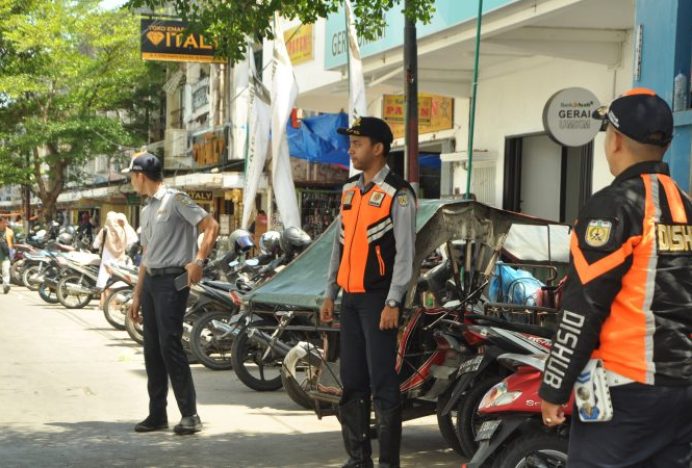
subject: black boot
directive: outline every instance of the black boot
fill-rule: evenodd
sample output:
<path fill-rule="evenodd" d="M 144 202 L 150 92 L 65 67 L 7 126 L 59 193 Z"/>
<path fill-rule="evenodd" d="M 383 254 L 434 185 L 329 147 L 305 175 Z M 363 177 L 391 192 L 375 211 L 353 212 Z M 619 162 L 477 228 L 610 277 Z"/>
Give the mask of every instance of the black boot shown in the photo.
<path fill-rule="evenodd" d="M 345 448 L 349 458 L 342 468 L 369 468 L 373 466 L 371 458 L 371 447 L 369 435 L 370 411 L 370 401 L 363 399 L 353 399 L 339 406 L 339 412 L 343 439 Z"/>
<path fill-rule="evenodd" d="M 377 428 L 380 451 L 379 464 L 379 468 L 399 468 L 400 464 L 400 447 L 402 427 L 401 407 L 397 406 L 393 408 L 385 410 L 380 410 L 376 404 L 375 408 L 377 415 Z"/>

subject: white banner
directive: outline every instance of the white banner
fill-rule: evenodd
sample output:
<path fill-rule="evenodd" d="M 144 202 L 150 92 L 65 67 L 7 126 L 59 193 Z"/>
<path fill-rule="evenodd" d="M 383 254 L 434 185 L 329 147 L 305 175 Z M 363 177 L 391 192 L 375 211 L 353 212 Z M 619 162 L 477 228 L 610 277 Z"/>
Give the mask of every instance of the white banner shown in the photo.
<path fill-rule="evenodd" d="M 247 150 L 246 159 L 246 171 L 245 186 L 243 196 L 243 210 L 241 224 L 243 228 L 247 229 L 251 223 L 250 217 L 255 207 L 255 199 L 267 156 L 269 144 L 269 138 L 271 126 L 271 111 L 270 94 L 257 75 L 251 45 L 249 44 L 247 60 L 248 64 L 249 86 L 249 96 L 247 113 L 247 134 L 243 136 L 243 140 L 247 139 L 247 145 L 244 145 Z"/>
<path fill-rule="evenodd" d="M 238 160 L 245 158 L 247 149 L 249 113 L 251 112 L 249 81 L 249 75 L 255 71 L 250 71 L 249 64 L 249 60 L 253 60 L 253 53 L 252 44 L 248 42 L 247 54 L 245 59 L 235 64 L 232 70 L 232 79 L 230 92 L 232 101 L 230 107 L 231 114 L 230 118 L 232 125 L 231 130 L 230 159 Z"/>
<path fill-rule="evenodd" d="M 361 58 L 357 38 L 352 8 L 350 0 L 345 0 L 345 9 L 348 28 L 349 60 L 349 126 L 356 119 L 367 115 L 367 110 L 366 91 L 363 74 Z"/>
<path fill-rule="evenodd" d="M 366 91 L 362 69 L 362 65 L 355 27 L 355 22 L 352 8 L 350 0 L 345 0 L 345 9 L 348 33 L 348 46 L 349 82 L 349 127 L 358 118 L 367 115 L 367 110 Z M 349 172 L 351 176 L 357 172 L 351 162 Z"/>
<path fill-rule="evenodd" d="M 286 127 L 298 92 L 298 88 L 284 40 L 284 33 L 277 13 L 274 20 L 273 72 L 271 97 L 272 107 L 272 166 L 273 188 L 278 211 L 284 228 L 293 227 L 301 227 L 301 222 L 289 156 L 288 145 L 286 135 Z"/>

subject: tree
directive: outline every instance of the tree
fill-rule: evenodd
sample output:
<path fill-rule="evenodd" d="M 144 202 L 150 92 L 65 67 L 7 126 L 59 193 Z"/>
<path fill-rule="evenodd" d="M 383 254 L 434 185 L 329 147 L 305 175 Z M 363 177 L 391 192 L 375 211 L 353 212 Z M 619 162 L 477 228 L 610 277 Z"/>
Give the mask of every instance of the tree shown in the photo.
<path fill-rule="evenodd" d="M 190 0 L 130 0 L 127 5 L 131 8 L 147 7 L 154 9 L 172 4 L 177 14 L 190 23 L 190 30 L 198 32 L 204 32 L 212 37 L 216 44 L 218 54 L 228 57 L 233 64 L 244 57 L 248 37 L 273 38 L 272 23 L 275 12 L 287 19 L 299 18 L 305 24 L 313 23 L 317 20 L 337 11 L 343 0 L 209 0 L 202 1 Z M 385 12 L 401 4 L 401 0 L 352 0 L 357 31 L 360 36 L 370 40 L 376 38 L 385 25 Z M 404 13 L 411 19 L 429 23 L 434 12 L 434 0 L 405 0 Z"/>
<path fill-rule="evenodd" d="M 143 108 L 137 101 L 143 85 L 148 86 L 152 79 L 146 65 L 139 57 L 139 24 L 129 11 L 102 11 L 97 0 L 0 0 L 0 93 L 0 184 L 28 184 L 42 201 L 45 218 L 50 218 L 55 214 L 57 198 L 85 162 L 98 155 L 122 154 L 122 145 L 133 146 L 145 141 L 145 132 L 140 128 L 124 128 L 122 121 L 124 114 L 132 121 Z"/>

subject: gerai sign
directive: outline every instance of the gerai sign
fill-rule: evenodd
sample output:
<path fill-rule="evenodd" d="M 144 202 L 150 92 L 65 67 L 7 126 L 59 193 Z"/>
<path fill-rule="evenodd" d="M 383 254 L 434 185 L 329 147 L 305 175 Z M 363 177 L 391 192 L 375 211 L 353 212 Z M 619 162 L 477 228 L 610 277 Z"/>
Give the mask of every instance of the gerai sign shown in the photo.
<path fill-rule="evenodd" d="M 592 112 L 600 106 L 599 102 L 595 95 L 587 89 L 574 87 L 561 90 L 554 94 L 546 103 L 543 113 L 543 126 L 551 138 L 561 145 L 576 147 L 584 145 L 592 141 L 600 129 L 601 123 L 591 117 Z"/>

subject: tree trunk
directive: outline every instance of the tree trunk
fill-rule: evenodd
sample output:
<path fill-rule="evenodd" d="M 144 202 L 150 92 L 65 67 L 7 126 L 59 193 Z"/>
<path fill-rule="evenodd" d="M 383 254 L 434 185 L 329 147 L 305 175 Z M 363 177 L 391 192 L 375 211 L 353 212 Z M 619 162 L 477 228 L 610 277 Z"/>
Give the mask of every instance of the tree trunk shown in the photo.
<path fill-rule="evenodd" d="M 33 153 L 33 175 L 35 179 L 38 190 L 36 194 L 42 203 L 43 209 L 42 217 L 45 222 L 49 222 L 55 219 L 57 211 L 57 199 L 64 189 L 65 177 L 65 172 L 68 165 L 68 160 L 53 157 L 59 153 L 55 145 L 48 144 L 44 147 L 47 155 L 50 155 L 52 161 L 49 165 L 48 178 L 44 179 L 41 170 L 42 163 L 44 159 L 40 157 L 40 151 L 36 147 Z"/>

